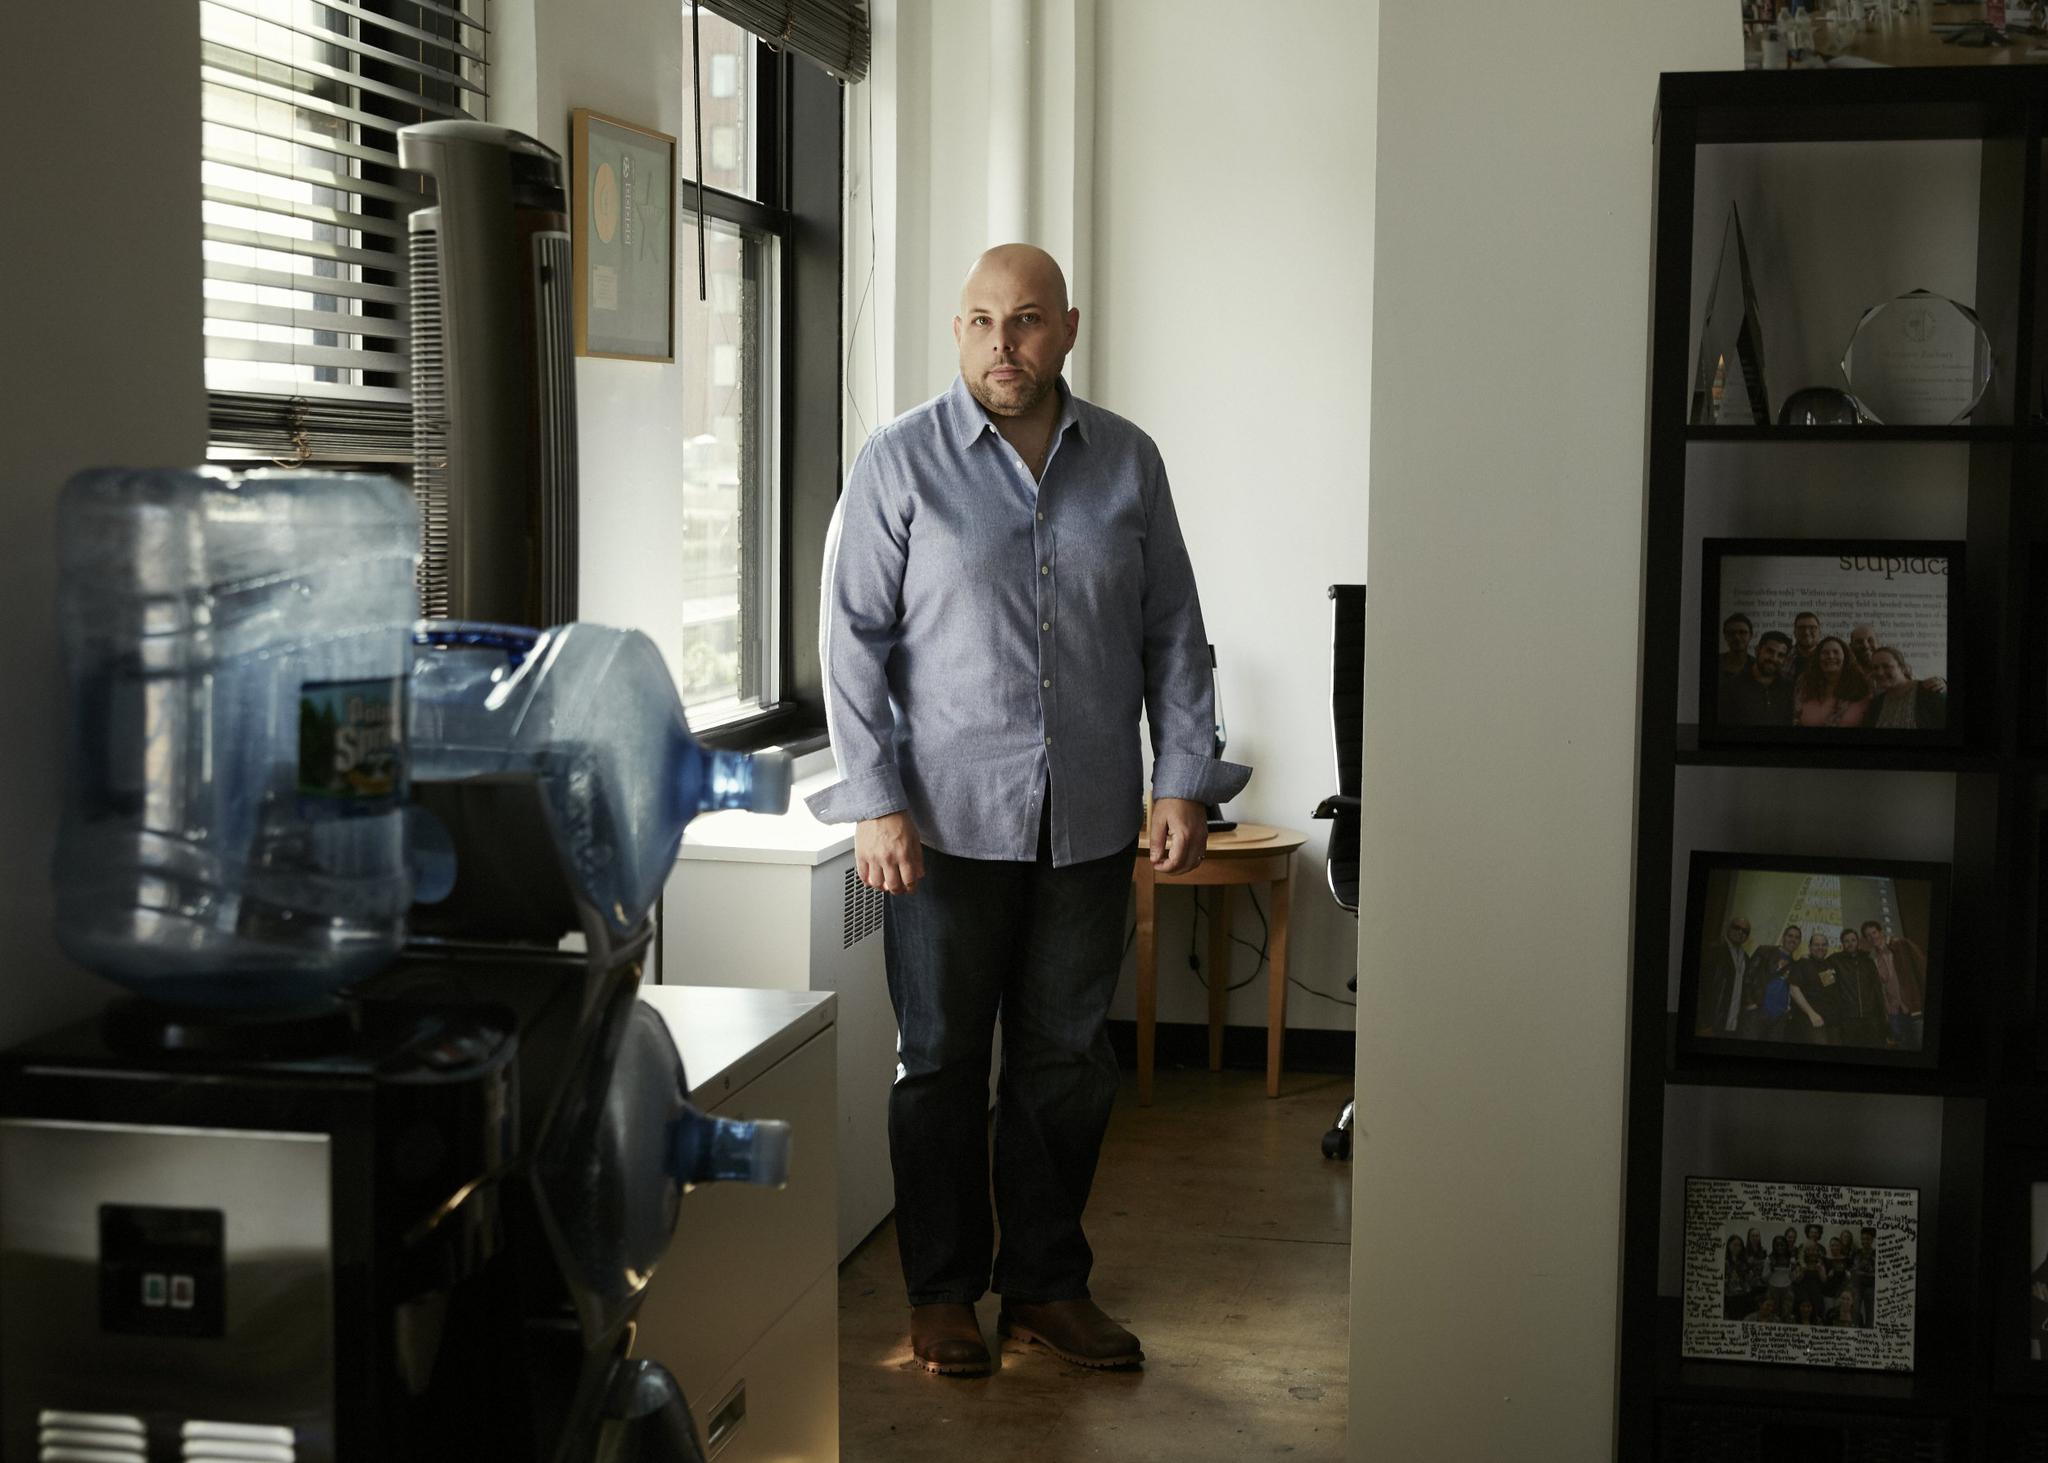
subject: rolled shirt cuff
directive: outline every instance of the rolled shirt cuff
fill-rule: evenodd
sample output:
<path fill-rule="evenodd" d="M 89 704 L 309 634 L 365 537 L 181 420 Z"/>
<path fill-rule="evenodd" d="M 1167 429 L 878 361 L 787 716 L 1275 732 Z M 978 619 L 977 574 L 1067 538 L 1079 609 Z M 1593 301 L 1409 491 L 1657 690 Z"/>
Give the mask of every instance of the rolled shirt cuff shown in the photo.
<path fill-rule="evenodd" d="M 1213 758 L 1183 753 L 1163 753 L 1155 758 L 1152 773 L 1152 793 L 1154 798 L 1184 798 L 1216 806 L 1234 797 L 1243 790 L 1252 774 L 1250 767 Z"/>
<path fill-rule="evenodd" d="M 853 823 L 907 810 L 908 804 L 898 770 L 890 765 L 844 778 L 805 798 L 806 807 L 820 822 L 831 824 Z"/>

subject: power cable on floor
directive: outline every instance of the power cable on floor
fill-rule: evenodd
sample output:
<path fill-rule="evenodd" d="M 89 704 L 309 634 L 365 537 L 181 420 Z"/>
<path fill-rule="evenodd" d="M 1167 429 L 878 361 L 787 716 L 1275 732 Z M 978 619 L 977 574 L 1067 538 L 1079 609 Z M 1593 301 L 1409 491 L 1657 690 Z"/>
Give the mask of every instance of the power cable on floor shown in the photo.
<path fill-rule="evenodd" d="M 1210 915 L 1202 903 L 1200 894 L 1196 892 L 1193 902 L 1194 908 L 1191 914 L 1190 943 L 1188 962 L 1198 981 L 1206 990 L 1209 985 L 1208 979 L 1201 970 L 1196 933 L 1196 919 L 1206 920 Z M 1255 946 L 1233 933 L 1232 941 L 1255 951 L 1259 958 L 1252 972 L 1244 980 L 1224 986 L 1225 994 L 1241 989 L 1255 981 L 1267 964 L 1267 947 L 1262 936 L 1262 943 Z M 1264 913 L 1259 911 L 1263 932 L 1266 924 Z M 1258 904 L 1254 895 L 1255 909 Z"/>
<path fill-rule="evenodd" d="M 1262 939 L 1257 945 L 1233 932 L 1231 939 L 1233 943 L 1254 951 L 1259 957 L 1251 974 L 1244 979 L 1226 987 L 1226 994 L 1241 989 L 1255 981 L 1269 963 L 1270 925 L 1254 888 L 1247 887 L 1247 892 L 1262 924 Z M 1189 966 L 1204 989 L 1208 989 L 1208 980 L 1202 971 L 1198 954 L 1197 919 L 1208 917 L 1198 892 L 1195 897 L 1190 929 Z M 1327 1001 L 1355 1009 L 1358 1002 L 1333 995 L 1313 986 L 1290 974 L 1287 978 L 1289 984 Z M 1134 942 L 1137 927 L 1133 920 L 1123 948 L 1127 954 Z"/>

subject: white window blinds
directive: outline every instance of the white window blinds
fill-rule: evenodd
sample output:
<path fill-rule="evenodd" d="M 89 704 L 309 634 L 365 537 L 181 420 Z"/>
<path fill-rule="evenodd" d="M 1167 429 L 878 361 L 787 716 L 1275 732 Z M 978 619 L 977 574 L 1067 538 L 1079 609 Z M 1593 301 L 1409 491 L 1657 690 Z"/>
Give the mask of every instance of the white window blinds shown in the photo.
<path fill-rule="evenodd" d="M 704 9 L 744 28 L 774 46 L 788 48 L 811 58 L 840 80 L 856 84 L 866 78 L 870 62 L 870 28 L 867 0 L 703 0 Z"/>
<path fill-rule="evenodd" d="M 410 453 L 405 217 L 421 200 L 418 182 L 397 168 L 396 129 L 420 120 L 485 116 L 485 0 L 200 0 L 206 373 L 214 455 L 342 464 L 407 461 Z"/>

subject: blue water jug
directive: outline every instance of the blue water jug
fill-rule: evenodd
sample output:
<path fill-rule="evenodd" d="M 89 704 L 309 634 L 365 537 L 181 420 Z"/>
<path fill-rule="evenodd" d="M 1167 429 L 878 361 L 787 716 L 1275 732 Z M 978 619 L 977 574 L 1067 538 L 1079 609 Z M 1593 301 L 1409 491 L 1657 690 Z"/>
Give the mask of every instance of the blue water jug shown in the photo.
<path fill-rule="evenodd" d="M 620 935 L 632 930 L 653 907 L 673 866 L 686 824 L 701 811 L 736 808 L 778 814 L 787 810 L 792 772 L 788 755 L 775 751 L 753 754 L 705 749 L 691 735 L 677 691 L 656 645 L 642 632 L 578 623 L 543 630 L 429 620 L 419 632 L 410 688 L 410 744 L 415 778 L 431 783 L 511 773 L 533 773 L 581 895 Z M 421 860 L 422 899 L 448 880 L 431 870 L 432 854 Z"/>
<path fill-rule="evenodd" d="M 72 478 L 60 499 L 59 592 L 71 724 L 65 799 L 54 871 L 59 943 L 78 963 L 157 1001 L 218 1007 L 279 1008 L 309 1004 L 386 963 L 401 946 L 411 895 L 405 856 L 406 763 L 402 698 L 416 613 L 417 516 L 409 492 L 386 477 L 271 472 L 93 470 Z"/>

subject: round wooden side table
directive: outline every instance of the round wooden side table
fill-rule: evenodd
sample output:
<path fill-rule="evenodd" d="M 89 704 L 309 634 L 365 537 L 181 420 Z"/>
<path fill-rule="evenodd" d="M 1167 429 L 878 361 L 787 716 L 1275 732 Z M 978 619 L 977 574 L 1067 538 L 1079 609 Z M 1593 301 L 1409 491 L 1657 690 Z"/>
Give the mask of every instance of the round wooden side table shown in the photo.
<path fill-rule="evenodd" d="M 1308 839 L 1305 833 L 1254 823 L 1242 823 L 1231 831 L 1210 834 L 1204 861 L 1189 873 L 1157 875 L 1150 864 L 1146 835 L 1141 831 L 1134 869 L 1137 921 L 1137 1037 L 1139 1104 L 1150 1106 L 1153 1086 L 1157 988 L 1156 889 L 1161 885 L 1215 888 L 1215 907 L 1209 914 L 1208 973 L 1209 1066 L 1221 1071 L 1222 1038 L 1230 962 L 1231 888 L 1263 882 L 1271 886 L 1267 1055 L 1267 1096 L 1278 1097 L 1285 1027 L 1292 856 Z"/>

